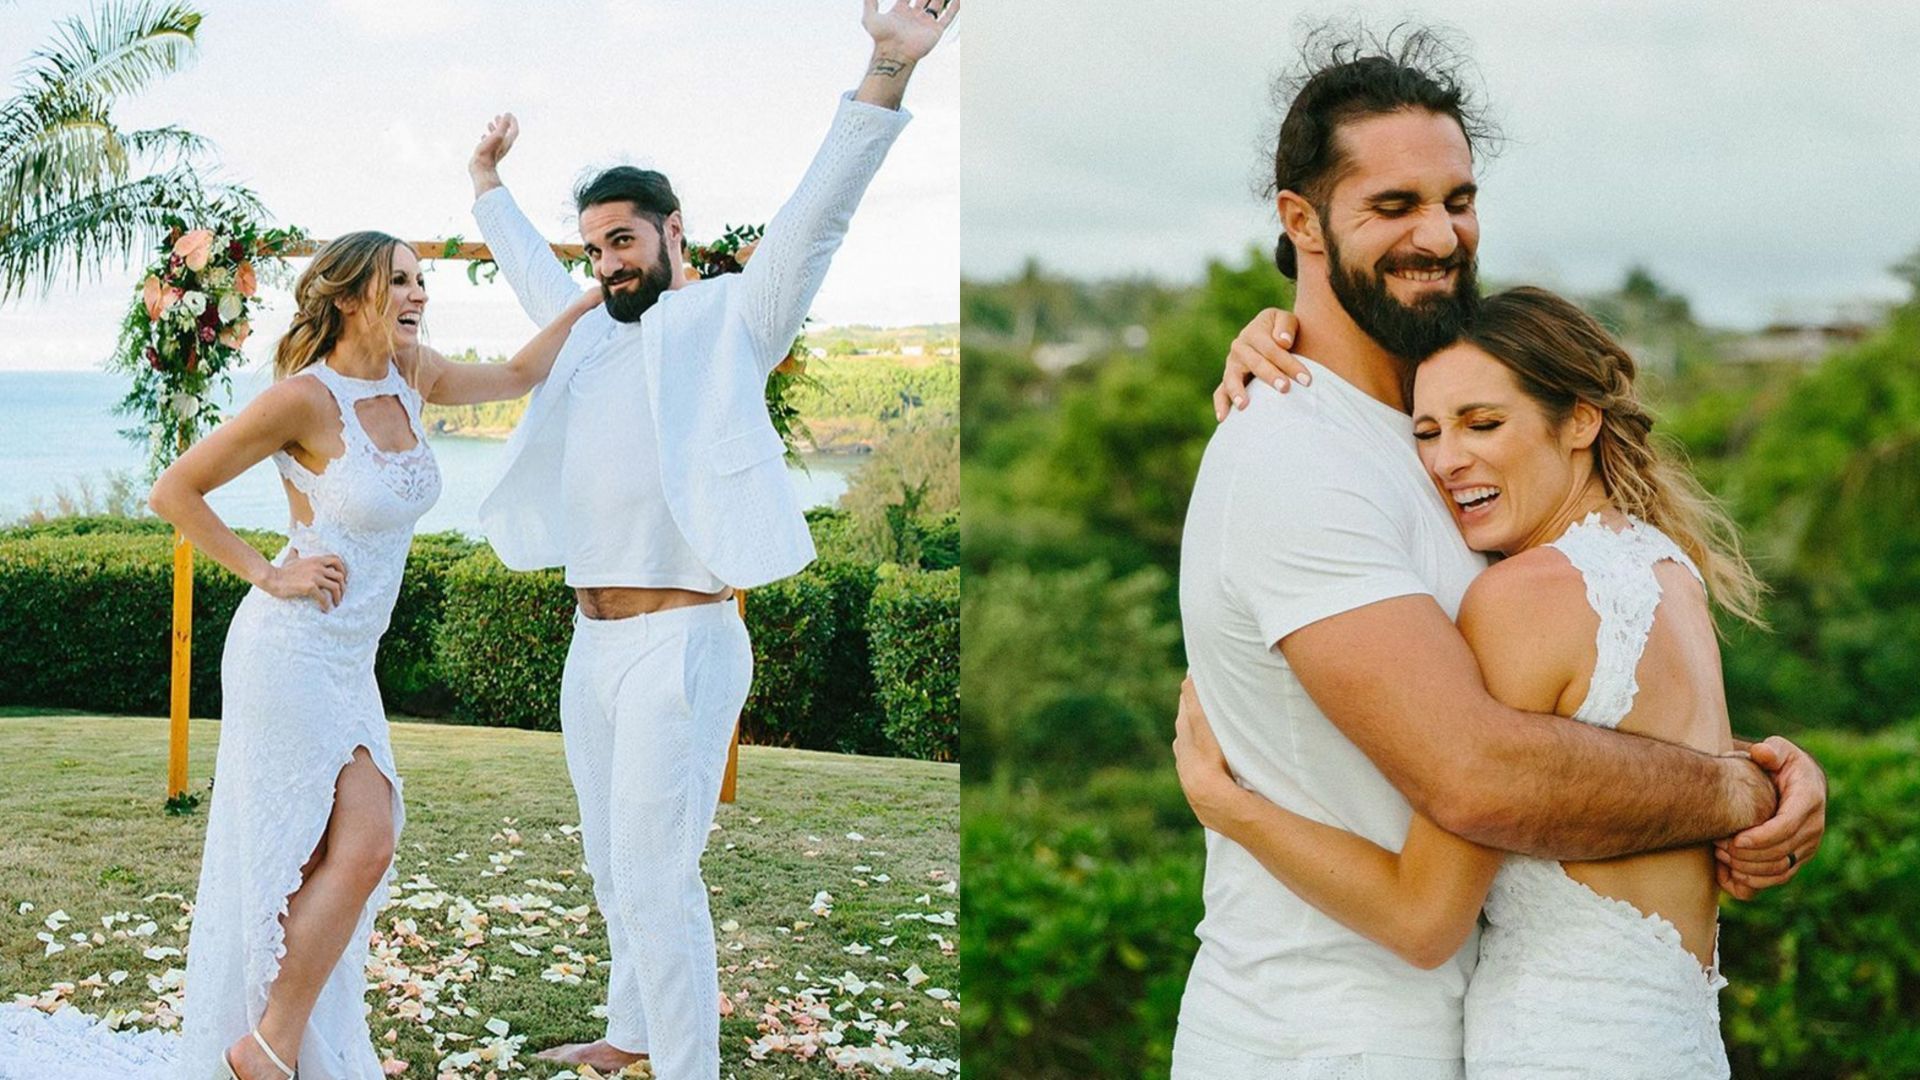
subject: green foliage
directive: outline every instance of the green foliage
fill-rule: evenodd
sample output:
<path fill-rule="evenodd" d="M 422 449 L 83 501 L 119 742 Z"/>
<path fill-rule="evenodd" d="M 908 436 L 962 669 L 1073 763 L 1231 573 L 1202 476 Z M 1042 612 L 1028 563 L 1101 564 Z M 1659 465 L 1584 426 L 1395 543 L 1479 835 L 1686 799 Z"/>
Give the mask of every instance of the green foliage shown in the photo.
<path fill-rule="evenodd" d="M 960 1018 L 968 1066 L 975 1074 L 1082 1080 L 1167 1075 L 1180 996 L 1196 944 L 1192 931 L 1201 916 L 1202 840 L 1169 769 L 1157 774 L 1104 773 L 1065 792 L 1002 784 L 969 784 L 962 792 L 962 844 L 968 877 L 961 915 L 969 929 L 962 941 L 962 965 L 968 985 Z"/>
<path fill-rule="evenodd" d="M 955 425 L 899 430 L 889 438 L 855 476 L 837 505 L 849 515 L 846 538 L 849 552 L 868 560 L 920 566 L 925 544 L 945 517 L 958 514 L 960 503 L 959 430 Z"/>
<path fill-rule="evenodd" d="M 1708 391 L 1677 412 L 1675 425 L 1711 482 L 1724 494 L 1747 535 L 1759 570 L 1775 590 L 1765 609 L 1771 633 L 1730 626 L 1724 654 L 1729 700 L 1737 726 L 1758 731 L 1834 726 L 1867 729 L 1920 713 L 1920 537 L 1911 526 L 1920 516 L 1920 306 L 1909 305 L 1880 334 L 1808 371 L 1791 371 L 1757 383 Z"/>
<path fill-rule="evenodd" d="M 166 532 L 77 531 L 11 532 L 0 544 L 0 704 L 27 704 L 118 712 L 166 713 L 172 603 L 172 540 Z M 191 690 L 197 710 L 216 712 L 220 702 L 218 669 L 227 627 L 247 586 L 208 559 L 195 559 L 193 607 L 196 633 L 191 659 Z M 263 554 L 272 554 L 284 541 L 270 534 L 242 533 Z"/>
<path fill-rule="evenodd" d="M 414 536 L 389 626 L 376 655 L 376 676 L 389 709 L 416 715 L 445 716 L 452 708 L 451 697 L 437 667 L 434 628 L 446 620 L 446 585 L 452 566 L 479 551 L 482 545 L 454 531 Z"/>
<path fill-rule="evenodd" d="M 889 741 L 910 756 L 945 761 L 954 760 L 959 747 L 960 571 L 915 571 L 889 567 L 874 590 L 868 622 L 877 695 L 885 713 L 884 730 Z"/>
<path fill-rule="evenodd" d="M 433 628 L 433 648 L 439 674 L 453 700 L 455 718 L 471 723 L 552 731 L 559 730 L 559 681 L 570 640 L 576 600 L 557 569 L 520 573 L 508 571 L 488 547 L 451 563 L 446 569 L 441 620 Z"/>
<path fill-rule="evenodd" d="M 1164 747 L 1181 670 L 1178 660 L 1179 627 L 1160 611 L 1169 580 L 1164 572 L 1151 566 L 1117 578 L 1102 564 L 1040 573 L 1014 566 L 969 579 L 961 604 L 964 694 L 962 712 L 969 778 L 985 779 L 1004 767 L 1068 777 L 1091 767 L 1142 760 Z"/>
<path fill-rule="evenodd" d="M 958 417 L 960 397 L 960 366 L 951 359 L 932 358 L 923 360 L 893 356 L 850 356 L 808 360 L 807 371 L 814 382 L 795 391 L 791 404 L 806 418 L 818 444 L 824 447 L 877 443 L 893 431 L 918 426 L 952 425 Z"/>
<path fill-rule="evenodd" d="M 832 638 L 834 630 L 834 600 L 826 581 L 807 572 L 751 590 L 745 618 L 753 644 L 754 679 L 741 719 L 743 738 L 751 742 L 790 746 L 819 746 L 822 736 L 831 739 L 834 720 L 817 707 L 823 672 L 814 660 L 816 647 Z"/>
<path fill-rule="evenodd" d="M 1920 723 L 1908 722 L 1872 738 L 1808 732 L 1802 743 L 1828 771 L 1831 810 L 1823 848 L 1791 884 L 1765 892 L 1750 903 L 1724 902 L 1722 912 L 1722 966 L 1730 984 L 1721 997 L 1723 1028 L 1737 1077 L 1867 1078 L 1920 1075 L 1920 1039 L 1909 1019 L 1920 1012 L 1920 947 L 1911 931 L 1920 921 L 1920 773 L 1913 764 L 1920 751 Z"/>

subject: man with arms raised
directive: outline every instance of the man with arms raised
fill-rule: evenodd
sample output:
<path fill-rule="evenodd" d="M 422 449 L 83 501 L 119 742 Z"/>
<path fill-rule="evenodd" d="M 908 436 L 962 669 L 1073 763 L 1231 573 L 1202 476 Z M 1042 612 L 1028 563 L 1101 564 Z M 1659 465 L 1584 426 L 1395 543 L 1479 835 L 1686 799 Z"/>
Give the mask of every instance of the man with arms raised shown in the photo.
<path fill-rule="evenodd" d="M 885 12 L 866 0 L 863 24 L 874 40 L 874 56 L 858 88 L 843 100 L 822 150 L 741 273 L 691 282 L 684 266 L 680 202 L 664 175 L 625 166 L 604 171 L 576 189 L 581 232 L 606 304 L 577 322 L 509 445 L 509 465 L 480 510 L 482 526 L 504 563 L 517 570 L 563 565 L 580 604 L 560 694 L 564 744 L 581 814 L 584 849 L 613 954 L 605 1039 L 541 1055 L 610 1072 L 648 1055 L 660 1080 L 711 1080 L 719 1075 L 718 990 L 714 934 L 699 861 L 714 814 L 730 735 L 751 683 L 751 645 L 731 602 L 732 593 L 799 572 L 815 553 L 763 401 L 765 380 L 790 349 L 867 184 L 909 116 L 899 108 L 909 76 L 958 13 L 959 0 L 905 0 Z M 531 317 L 544 326 L 579 295 L 567 272 L 501 184 L 497 167 L 518 133 L 511 115 L 495 119 L 473 155 L 474 213 L 502 271 Z"/>
<path fill-rule="evenodd" d="M 1559 859 L 1600 858 L 1755 831 L 1770 847 L 1739 862 L 1740 888 L 1790 877 L 1785 852 L 1812 853 L 1824 824 L 1824 780 L 1808 757 L 1781 741 L 1754 750 L 1777 782 L 1747 759 L 1725 758 L 1508 708 L 1492 699 L 1451 616 L 1485 560 L 1467 548 L 1415 452 L 1406 394 L 1412 363 L 1454 340 L 1476 306 L 1474 141 L 1485 133 L 1436 40 L 1420 32 L 1379 50 L 1340 45 L 1300 81 L 1277 139 L 1274 186 L 1283 229 L 1275 262 L 1297 285 L 1297 351 L 1312 387 L 1285 395 L 1229 378 L 1227 392 L 1246 401 L 1211 440 L 1196 481 L 1183 540 L 1180 604 L 1193 683 L 1183 697 L 1183 715 L 1202 705 L 1241 784 L 1292 810 L 1398 851 L 1415 807 L 1447 830 L 1489 846 Z M 1472 936 L 1451 960 L 1423 971 L 1317 911 L 1284 887 L 1244 848 L 1209 831 L 1201 942 L 1182 1004 L 1172 1072 L 1177 1080 L 1461 1077 L 1462 1000 L 1476 952 Z M 1242 339 L 1272 337 L 1259 322 Z"/>

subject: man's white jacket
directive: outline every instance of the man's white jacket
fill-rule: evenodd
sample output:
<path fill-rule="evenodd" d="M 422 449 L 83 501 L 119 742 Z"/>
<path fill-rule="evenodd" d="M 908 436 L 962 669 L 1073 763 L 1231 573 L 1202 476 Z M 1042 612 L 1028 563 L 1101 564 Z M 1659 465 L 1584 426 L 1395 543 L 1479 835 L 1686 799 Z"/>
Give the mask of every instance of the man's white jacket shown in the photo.
<path fill-rule="evenodd" d="M 738 588 L 752 588 L 796 573 L 814 559 L 815 549 L 783 461 L 783 445 L 765 409 L 764 387 L 771 370 L 785 358 L 865 189 L 910 114 L 854 101 L 849 93 L 840 105 L 827 138 L 791 199 L 775 214 L 744 270 L 667 291 L 638 323 L 619 324 L 601 308 L 580 317 L 509 441 L 503 476 L 479 508 L 481 528 L 505 565 L 518 571 L 563 565 L 567 552 L 568 522 L 560 498 L 569 380 L 586 355 L 605 348 L 632 354 L 615 362 L 641 364 L 657 439 L 662 485 L 670 514 L 697 556 L 718 579 Z M 473 213 L 500 269 L 531 319 L 543 326 L 559 316 L 581 289 L 504 188 L 495 188 L 477 199 Z M 608 462 L 609 481 L 618 483 L 619 463 Z"/>

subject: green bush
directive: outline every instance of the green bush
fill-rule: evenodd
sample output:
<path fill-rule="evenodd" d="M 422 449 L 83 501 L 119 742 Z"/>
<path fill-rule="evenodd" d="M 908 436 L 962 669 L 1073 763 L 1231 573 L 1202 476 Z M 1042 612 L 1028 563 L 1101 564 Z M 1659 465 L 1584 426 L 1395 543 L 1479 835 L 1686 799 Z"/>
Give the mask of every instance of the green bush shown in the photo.
<path fill-rule="evenodd" d="M 1070 806 L 1032 786 L 970 785 L 962 792 L 962 845 L 968 879 L 962 900 L 962 962 L 966 985 L 960 1020 L 968 1065 L 975 1074 L 1044 1078 L 1166 1076 L 1180 998 L 1196 943 L 1192 932 L 1201 915 L 1202 841 L 1169 768 L 1161 774 L 1104 774 L 1077 791 Z"/>
<path fill-rule="evenodd" d="M 0 704 L 83 708 L 109 712 L 164 713 L 168 709 L 171 546 L 169 531 L 138 519 L 62 519 L 0 532 Z M 391 621 L 376 660 L 376 675 L 389 710 L 472 722 L 557 731 L 559 686 L 572 630 L 573 596 L 557 571 L 511 573 L 483 545 L 453 533 L 416 536 Z M 871 564 L 828 557 L 788 580 L 750 591 L 746 615 L 756 654 L 756 682 L 742 719 L 748 741 L 835 751 L 892 754 L 933 753 L 917 728 L 909 745 L 888 736 L 867 631 L 879 571 Z M 210 559 L 196 558 L 192 704 L 196 715 L 219 715 L 219 662 L 228 624 L 247 586 Z M 249 532 L 245 538 L 269 556 L 285 543 L 279 535 Z M 830 532 L 845 516 L 829 511 L 814 522 Z"/>
<path fill-rule="evenodd" d="M 824 578 L 804 573 L 754 589 L 747 594 L 745 619 L 753 645 L 755 678 L 741 718 L 743 740 L 759 744 L 814 747 L 831 738 L 835 718 L 815 706 L 823 675 L 819 660 L 834 635 L 833 593 Z"/>
<path fill-rule="evenodd" d="M 1201 914 L 1202 834 L 1185 807 L 1169 760 L 1153 771 L 1095 773 L 1086 783 L 1042 788 L 1038 781 L 970 783 L 963 794 L 964 909 L 962 1034 L 970 1070 L 985 1075 L 1092 1078 L 1166 1075 L 1181 991 L 1197 944 L 1192 934 Z M 1731 985 L 1720 995 L 1723 1029 L 1735 1078 L 1784 1077 L 1841 1080 L 1920 1075 L 1920 945 L 1911 933 L 1920 916 L 1920 719 L 1873 736 L 1810 732 L 1803 742 L 1828 771 L 1831 807 L 1825 845 L 1795 880 L 1746 903 L 1723 899 L 1720 960 Z"/>
<path fill-rule="evenodd" d="M 489 548 L 482 548 L 446 567 L 441 617 L 433 629 L 434 668 L 451 697 L 454 718 L 469 723 L 559 731 L 559 690 L 577 601 L 558 570 L 518 572 L 507 570 Z"/>
<path fill-rule="evenodd" d="M 0 703 L 162 714 L 169 708 L 172 601 L 172 540 L 165 531 L 142 530 L 128 533 L 81 529 L 63 533 L 55 528 L 0 540 Z M 220 706 L 219 663 L 229 622 L 248 586 L 208 558 L 195 557 L 190 690 L 196 715 L 217 715 Z M 248 532 L 242 537 L 269 556 L 284 542 L 278 536 Z"/>
<path fill-rule="evenodd" d="M 447 716 L 454 704 L 446 684 L 437 671 L 433 628 L 444 619 L 447 572 L 454 564 L 480 550 L 484 546 L 454 531 L 415 535 L 388 630 L 383 637 L 376 657 L 376 676 L 388 709 L 423 716 Z"/>
<path fill-rule="evenodd" d="M 878 568 L 869 563 L 840 559 L 822 559 L 809 566 L 802 576 L 820 580 L 828 591 L 834 629 L 816 666 L 815 710 L 831 721 L 831 742 L 814 747 L 852 753 L 883 754 L 899 752 L 889 744 L 883 729 L 883 716 L 877 699 L 867 619 L 873 593 L 879 581 Z M 750 612 L 756 600 L 749 598 L 748 607 Z"/>
<path fill-rule="evenodd" d="M 1828 830 L 1820 852 L 1790 884 L 1764 892 L 1750 903 L 1722 902 L 1722 966 L 1730 985 L 1721 995 L 1723 1026 L 1736 1077 L 1872 1078 L 1920 1075 L 1920 1031 L 1912 1020 L 1920 1011 L 1920 948 L 1912 929 L 1920 924 L 1920 768 L 1920 722 L 1911 722 L 1871 737 L 1809 732 L 1795 737 L 1828 771 L 1830 794 Z"/>
<path fill-rule="evenodd" d="M 907 756 L 949 761 L 957 757 L 959 734 L 960 584 L 958 570 L 917 571 L 888 568 L 874 590 L 868 619 L 875 685 L 884 713 L 883 727 L 888 740 Z"/>
<path fill-rule="evenodd" d="M 1159 599 L 1172 586 L 1164 572 L 1150 566 L 1118 578 L 1102 563 L 1064 571 L 1034 571 L 1015 564 L 969 576 L 962 603 L 964 760 L 977 778 L 1002 770 L 1025 774 L 1048 769 L 1061 778 L 1095 767 L 1143 760 L 1164 749 L 1171 732 L 1171 713 L 1182 672 L 1178 663 L 1179 627 L 1161 613 Z"/>

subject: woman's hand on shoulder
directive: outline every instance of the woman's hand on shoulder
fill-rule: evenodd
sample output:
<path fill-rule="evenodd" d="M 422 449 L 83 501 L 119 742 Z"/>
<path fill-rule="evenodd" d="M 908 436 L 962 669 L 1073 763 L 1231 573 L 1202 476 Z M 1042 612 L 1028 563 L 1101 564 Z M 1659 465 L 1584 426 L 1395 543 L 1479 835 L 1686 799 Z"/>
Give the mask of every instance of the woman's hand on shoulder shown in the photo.
<path fill-rule="evenodd" d="M 1246 388 L 1256 378 L 1268 383 L 1281 393 L 1287 393 L 1294 380 L 1305 386 L 1311 384 L 1311 374 L 1299 358 L 1289 351 L 1298 334 L 1299 320 L 1293 313 L 1277 308 L 1268 308 L 1259 313 L 1236 337 L 1230 348 L 1221 382 L 1212 395 L 1217 419 L 1223 422 L 1231 408 L 1244 409 L 1247 403 Z"/>

